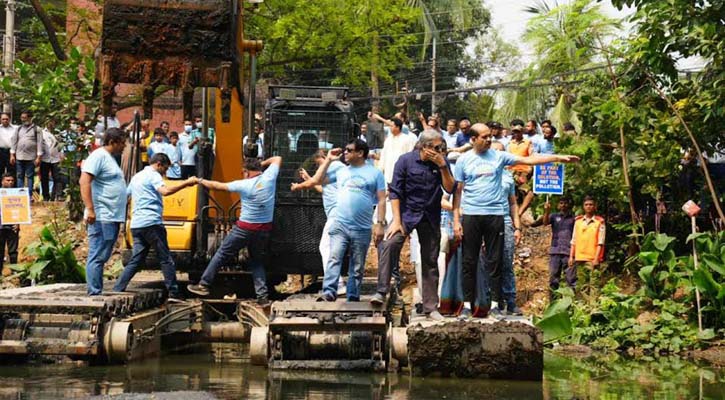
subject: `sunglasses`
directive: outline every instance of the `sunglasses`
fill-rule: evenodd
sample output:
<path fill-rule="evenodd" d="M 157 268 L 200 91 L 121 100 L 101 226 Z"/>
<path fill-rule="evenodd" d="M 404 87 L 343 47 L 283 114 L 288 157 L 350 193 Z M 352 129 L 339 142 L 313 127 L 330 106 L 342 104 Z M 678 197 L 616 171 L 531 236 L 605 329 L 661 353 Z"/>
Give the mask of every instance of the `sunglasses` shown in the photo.
<path fill-rule="evenodd" d="M 345 153 L 351 153 L 357 151 L 355 148 L 346 147 L 344 150 Z"/>
<path fill-rule="evenodd" d="M 431 145 L 426 146 L 427 148 L 432 149 L 435 151 L 440 153 L 441 152 L 444 150 L 445 146 L 444 144 L 440 144 L 435 146 L 429 146 Z"/>

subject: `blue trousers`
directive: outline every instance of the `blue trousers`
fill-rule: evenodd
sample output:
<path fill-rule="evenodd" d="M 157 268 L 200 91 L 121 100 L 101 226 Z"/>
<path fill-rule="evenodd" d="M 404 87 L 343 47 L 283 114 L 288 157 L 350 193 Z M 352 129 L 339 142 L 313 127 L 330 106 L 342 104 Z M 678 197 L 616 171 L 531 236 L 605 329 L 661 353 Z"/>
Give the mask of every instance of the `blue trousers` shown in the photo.
<path fill-rule="evenodd" d="M 251 271 L 256 294 L 258 300 L 266 300 L 268 297 L 268 289 L 266 285 L 266 275 L 264 264 L 267 252 L 267 245 L 271 232 L 245 230 L 235 226 L 229 234 L 227 235 L 205 270 L 199 283 L 205 286 L 211 286 L 218 270 L 226 262 L 235 262 L 241 249 L 247 247 L 250 255 L 248 266 Z"/>
<path fill-rule="evenodd" d="M 323 292 L 328 296 L 336 297 L 338 283 L 344 257 L 348 249 L 350 253 L 349 276 L 347 287 L 347 297 L 348 301 L 359 301 L 362 282 L 367 252 L 371 238 L 372 230 L 353 230 L 336 220 L 331 226 L 329 231 L 330 239 L 330 257 L 323 281 Z"/>
<path fill-rule="evenodd" d="M 17 176 L 16 187 L 21 188 L 25 185 L 27 185 L 29 194 L 32 199 L 33 188 L 35 172 L 35 165 L 33 160 L 16 160 L 16 178 Z M 25 183 L 24 178 L 27 178 L 27 183 Z"/>
<path fill-rule="evenodd" d="M 175 263 L 172 257 L 168 246 L 167 233 L 163 225 L 153 225 L 153 226 L 131 229 L 133 240 L 133 251 L 132 256 L 115 285 L 113 291 L 124 292 L 139 267 L 144 262 L 151 248 L 155 249 L 164 279 L 164 282 L 170 296 L 178 296 L 179 289 L 177 284 Z"/>
<path fill-rule="evenodd" d="M 87 226 L 88 237 L 89 245 L 88 256 L 86 264 L 86 271 L 87 291 L 89 295 L 101 295 L 103 287 L 103 267 L 110 257 L 119 232 L 120 222 L 111 222 L 97 221 Z"/>

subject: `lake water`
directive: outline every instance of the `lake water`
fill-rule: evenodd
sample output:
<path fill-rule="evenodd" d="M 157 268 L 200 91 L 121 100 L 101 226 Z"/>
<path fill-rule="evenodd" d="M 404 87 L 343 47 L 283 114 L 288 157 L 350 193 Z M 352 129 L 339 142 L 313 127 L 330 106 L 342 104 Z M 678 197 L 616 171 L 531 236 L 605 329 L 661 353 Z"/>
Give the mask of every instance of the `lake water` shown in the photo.
<path fill-rule="evenodd" d="M 725 371 L 702 366 L 677 358 L 661 358 L 649 361 L 631 361 L 614 356 L 585 360 L 570 358 L 546 353 L 544 382 L 497 381 L 430 378 L 412 378 L 405 374 L 382 374 L 298 371 L 272 371 L 238 362 L 218 363 L 205 354 L 170 355 L 125 366 L 41 365 L 0 366 L 0 399 L 64 399 L 75 398 L 150 399 L 261 399 L 318 400 L 391 399 L 400 400 L 457 399 L 725 399 Z"/>

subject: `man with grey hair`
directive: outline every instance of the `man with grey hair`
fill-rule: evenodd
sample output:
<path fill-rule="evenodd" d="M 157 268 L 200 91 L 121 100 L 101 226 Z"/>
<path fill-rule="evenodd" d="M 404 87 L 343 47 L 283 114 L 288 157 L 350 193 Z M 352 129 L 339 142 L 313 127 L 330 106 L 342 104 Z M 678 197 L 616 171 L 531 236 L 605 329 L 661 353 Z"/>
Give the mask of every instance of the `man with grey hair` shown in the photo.
<path fill-rule="evenodd" d="M 421 271 L 418 283 L 422 295 L 423 311 L 430 319 L 437 320 L 444 319 L 437 310 L 438 298 L 438 274 L 437 261 L 440 244 L 440 230 L 441 200 L 444 188 L 449 194 L 453 192 L 455 184 L 454 179 L 445 157 L 445 145 L 441 134 L 434 130 L 425 130 L 420 135 L 418 144 L 414 150 L 402 155 L 395 164 L 392 180 L 388 187 L 393 217 L 391 224 L 385 235 L 378 271 L 377 292 L 371 300 L 373 304 L 383 304 L 390 287 L 391 272 L 398 262 L 405 238 L 414 230 L 417 232 L 421 247 Z"/>

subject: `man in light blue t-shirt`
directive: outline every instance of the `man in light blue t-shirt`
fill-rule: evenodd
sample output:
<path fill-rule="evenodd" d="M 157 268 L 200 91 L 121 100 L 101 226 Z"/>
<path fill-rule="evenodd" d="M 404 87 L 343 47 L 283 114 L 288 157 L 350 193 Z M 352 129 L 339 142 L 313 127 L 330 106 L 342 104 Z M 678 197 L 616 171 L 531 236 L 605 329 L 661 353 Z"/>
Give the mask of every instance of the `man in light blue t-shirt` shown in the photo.
<path fill-rule="evenodd" d="M 323 274 L 327 269 L 330 254 L 330 239 L 329 230 L 335 218 L 337 202 L 337 183 L 326 182 L 321 185 L 314 186 L 316 190 L 322 193 L 323 207 L 327 218 L 320 238 L 319 249 L 322 258 Z M 320 149 L 313 156 L 313 160 L 319 167 L 325 162 L 326 154 L 324 150 Z M 339 168 L 344 168 L 345 166 L 341 161 L 333 161 L 328 168 L 327 174 L 335 174 Z M 338 283 L 337 295 L 346 295 L 346 287 L 343 279 L 341 277 Z M 305 169 L 299 169 L 300 177 L 305 181 L 312 178 Z"/>
<path fill-rule="evenodd" d="M 198 284 L 189 285 L 187 289 L 191 292 L 205 297 L 210 294 L 209 288 L 213 282 L 219 268 L 225 263 L 236 259 L 241 249 L 246 247 L 250 255 L 249 266 L 253 278 L 257 301 L 260 306 L 265 306 L 269 303 L 265 269 L 264 265 L 267 252 L 267 246 L 273 226 L 273 220 L 276 190 L 276 182 L 282 161 L 282 157 L 276 156 L 263 161 L 256 158 L 245 159 L 245 179 L 235 181 L 227 183 L 200 179 L 199 183 L 208 189 L 235 192 L 240 195 L 242 206 L 239 220 L 236 225 L 226 237 L 205 270 Z"/>
<path fill-rule="evenodd" d="M 87 227 L 89 245 L 86 268 L 87 291 L 89 295 L 101 295 L 103 287 L 103 267 L 110 257 L 118 235 L 120 224 L 125 221 L 126 201 L 126 186 L 123 172 L 113 156 L 122 154 L 126 144 L 126 133 L 118 128 L 109 128 L 104 134 L 104 146 L 93 151 L 83 163 L 81 169 L 82 173 L 79 181 L 82 200 L 85 206 L 84 217 Z"/>
<path fill-rule="evenodd" d="M 326 183 L 337 185 L 335 220 L 330 227 L 330 255 L 323 283 L 323 292 L 317 301 L 335 301 L 343 259 L 349 248 L 350 252 L 349 281 L 347 287 L 347 301 L 359 301 L 366 256 L 373 233 L 376 245 L 383 239 L 385 220 L 385 180 L 380 170 L 366 163 L 369 150 L 367 143 L 359 139 L 353 139 L 346 146 L 344 152 L 347 166 L 328 173 L 330 165 L 341 157 L 341 149 L 330 150 L 324 162 L 311 179 L 299 184 L 293 183 L 291 189 L 293 191 L 309 188 Z M 374 226 L 374 233 L 371 227 L 373 208 L 376 202 L 381 218 Z"/>
<path fill-rule="evenodd" d="M 169 196 L 185 188 L 198 183 L 198 178 L 192 176 L 181 184 L 173 187 L 166 187 L 162 177 L 166 174 L 171 165 L 169 157 L 163 153 L 157 153 L 149 158 L 149 165 L 132 178 L 127 189 L 127 195 L 131 196 L 133 204 L 130 227 L 133 239 L 133 250 L 131 258 L 114 286 L 114 291 L 120 292 L 124 291 L 135 274 L 139 265 L 145 261 L 150 249 L 154 248 L 161 267 L 169 298 L 179 298 L 175 264 L 169 249 L 166 230 L 163 224 L 163 205 L 162 196 Z"/>
<path fill-rule="evenodd" d="M 463 253 L 462 274 L 464 297 L 464 308 L 460 315 L 465 318 L 475 317 L 487 317 L 490 306 L 489 299 L 479 300 L 477 308 L 472 313 L 471 304 L 476 304 L 476 285 L 477 275 L 476 270 L 482 242 L 485 242 L 486 254 L 486 266 L 489 271 L 500 271 L 504 238 L 504 217 L 506 210 L 502 201 L 502 177 L 506 166 L 519 164 L 534 165 L 550 162 L 577 162 L 579 157 L 560 155 L 538 155 L 522 157 L 490 149 L 492 141 L 492 132 L 485 124 L 477 123 L 470 128 L 470 141 L 474 149 L 459 157 L 454 172 L 454 177 L 458 183 L 454 200 L 454 233 L 457 240 L 462 240 Z"/>

